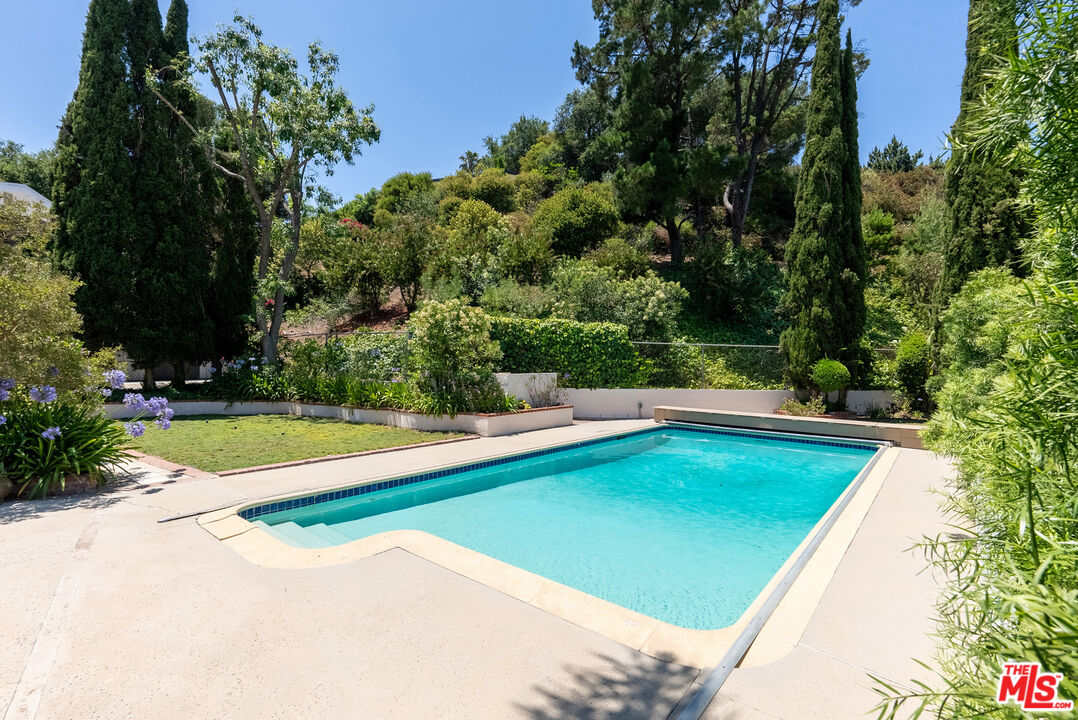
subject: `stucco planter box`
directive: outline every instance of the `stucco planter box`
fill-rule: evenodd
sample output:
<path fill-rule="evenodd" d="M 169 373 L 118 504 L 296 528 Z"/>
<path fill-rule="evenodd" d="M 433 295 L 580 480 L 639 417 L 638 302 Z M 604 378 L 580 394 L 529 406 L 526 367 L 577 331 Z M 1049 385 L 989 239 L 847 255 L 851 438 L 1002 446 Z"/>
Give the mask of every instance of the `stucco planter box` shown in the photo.
<path fill-rule="evenodd" d="M 461 413 L 453 417 L 447 415 L 435 416 L 398 410 L 355 408 L 312 403 L 274 402 L 239 402 L 230 404 L 220 401 L 177 401 L 169 404 L 176 416 L 205 415 L 235 415 L 288 414 L 300 416 L 334 418 L 351 422 L 381 424 L 424 431 L 462 432 L 486 436 L 498 436 L 572 424 L 573 409 L 571 405 L 532 409 L 509 413 Z M 105 403 L 106 412 L 113 420 L 133 417 L 136 413 L 119 403 Z"/>

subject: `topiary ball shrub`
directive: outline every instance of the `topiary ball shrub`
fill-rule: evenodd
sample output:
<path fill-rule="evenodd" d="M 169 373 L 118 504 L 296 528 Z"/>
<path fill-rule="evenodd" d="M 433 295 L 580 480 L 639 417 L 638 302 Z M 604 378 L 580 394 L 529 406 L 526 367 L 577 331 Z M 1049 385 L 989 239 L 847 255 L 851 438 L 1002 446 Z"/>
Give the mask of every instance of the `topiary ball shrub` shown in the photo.
<path fill-rule="evenodd" d="M 926 396 L 925 386 L 928 379 L 930 367 L 930 352 L 928 340 L 923 332 L 912 332 L 903 337 L 900 342 L 896 354 L 896 375 L 900 389 L 911 403 L 919 406 L 924 403 Z"/>
<path fill-rule="evenodd" d="M 813 383 L 823 394 L 842 390 L 849 385 L 851 377 L 849 370 L 841 362 L 828 359 L 821 359 L 813 366 L 812 379 Z"/>

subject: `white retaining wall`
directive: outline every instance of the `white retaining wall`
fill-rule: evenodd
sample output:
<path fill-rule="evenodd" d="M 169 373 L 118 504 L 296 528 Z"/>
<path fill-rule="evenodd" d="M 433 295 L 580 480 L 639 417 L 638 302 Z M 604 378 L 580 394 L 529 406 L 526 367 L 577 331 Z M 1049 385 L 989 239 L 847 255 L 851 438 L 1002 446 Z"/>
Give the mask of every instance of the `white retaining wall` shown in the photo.
<path fill-rule="evenodd" d="M 230 405 L 224 402 L 177 402 L 169 403 L 176 416 L 286 414 L 314 417 L 330 417 L 352 422 L 381 424 L 424 431 L 462 432 L 488 436 L 497 436 L 572 424 L 573 410 L 570 406 L 555 407 L 501 414 L 465 414 L 436 416 L 393 410 L 374 410 L 305 403 L 277 402 L 238 402 Z M 105 407 L 107 414 L 114 419 L 127 419 L 137 414 L 120 404 L 108 403 Z"/>
<path fill-rule="evenodd" d="M 555 393 L 557 382 L 557 373 L 496 373 L 496 377 L 505 392 L 534 407 L 538 404 L 535 395 L 542 396 L 538 399 L 544 399 Z"/>
<path fill-rule="evenodd" d="M 771 413 L 780 407 L 786 398 L 795 397 L 792 391 L 774 390 L 660 389 L 568 389 L 566 401 L 574 407 L 574 419 L 652 418 L 655 406 L 668 406 L 755 413 Z M 849 391 L 847 401 L 849 409 L 859 413 L 873 406 L 885 407 L 894 401 L 890 391 Z"/>

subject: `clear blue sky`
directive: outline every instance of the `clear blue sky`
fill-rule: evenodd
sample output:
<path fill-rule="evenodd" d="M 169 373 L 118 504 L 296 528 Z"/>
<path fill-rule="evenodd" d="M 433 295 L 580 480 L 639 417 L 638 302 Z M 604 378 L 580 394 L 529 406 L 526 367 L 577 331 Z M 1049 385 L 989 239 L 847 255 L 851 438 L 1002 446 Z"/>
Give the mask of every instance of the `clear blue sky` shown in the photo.
<path fill-rule="evenodd" d="M 341 56 L 341 83 L 358 104 L 373 103 L 383 138 L 351 167 L 342 166 L 326 184 L 346 200 L 402 170 L 432 172 L 436 177 L 455 171 L 464 149 L 480 150 L 483 136 L 503 133 L 521 113 L 549 118 L 576 82 L 569 60 L 574 39 L 591 44 L 597 35 L 589 0 L 399 0 L 393 3 L 358 0 L 189 0 L 191 33 L 206 34 L 217 23 L 229 21 L 232 7 L 257 19 L 268 42 L 291 47 L 300 55 L 308 42 L 318 39 Z M 865 0 L 847 16 L 856 40 L 868 53 L 872 64 L 859 83 L 862 156 L 894 135 L 927 155 L 938 153 L 958 109 L 958 95 L 963 66 L 967 3 L 962 0 Z M 31 151 L 52 145 L 57 125 L 77 83 L 86 0 L 0 0 L 0 13 L 5 23 L 0 55 L 0 137 L 22 143 Z"/>

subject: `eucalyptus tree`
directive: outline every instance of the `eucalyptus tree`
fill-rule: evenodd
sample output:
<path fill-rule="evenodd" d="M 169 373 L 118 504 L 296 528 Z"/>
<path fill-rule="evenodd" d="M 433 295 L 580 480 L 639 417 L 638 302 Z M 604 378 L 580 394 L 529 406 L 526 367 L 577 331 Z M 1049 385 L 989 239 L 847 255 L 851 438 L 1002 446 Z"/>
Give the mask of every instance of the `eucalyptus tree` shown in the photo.
<path fill-rule="evenodd" d="M 285 293 L 298 250 L 304 199 L 314 188 L 315 174 L 319 168 L 328 176 L 339 162 L 352 163 L 364 144 L 376 142 L 381 134 L 372 117 L 373 106 L 357 108 L 336 83 L 339 58 L 316 42 L 308 46 L 304 70 L 289 50 L 263 42 L 261 29 L 250 19 L 237 15 L 230 26 L 220 26 L 214 34 L 197 41 L 198 53 L 192 69 L 207 77 L 217 96 L 219 120 L 232 142 L 231 148 L 214 142 L 214 129 L 199 130 L 184 113 L 159 92 L 159 96 L 192 132 L 197 133 L 211 166 L 226 177 L 242 183 L 258 217 L 259 247 L 257 262 L 258 299 L 254 316 L 262 338 L 263 355 L 271 362 L 278 358 L 277 346 L 283 319 Z M 287 217 L 286 230 L 275 234 L 274 227 L 279 217 Z M 179 63 L 188 84 L 194 86 L 188 63 Z"/>

